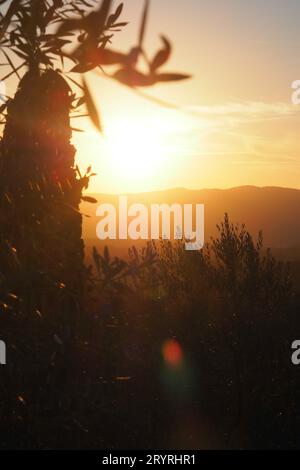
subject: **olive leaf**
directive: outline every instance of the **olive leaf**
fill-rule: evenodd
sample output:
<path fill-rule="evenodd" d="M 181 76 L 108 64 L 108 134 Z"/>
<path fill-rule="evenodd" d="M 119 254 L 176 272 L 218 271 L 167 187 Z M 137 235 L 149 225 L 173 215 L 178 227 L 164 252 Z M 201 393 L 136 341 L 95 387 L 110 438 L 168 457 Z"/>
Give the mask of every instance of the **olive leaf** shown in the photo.
<path fill-rule="evenodd" d="M 161 82 L 178 81 L 185 80 L 191 78 L 191 75 L 175 73 L 161 73 L 163 74 L 158 74 L 155 76 L 157 82 Z"/>
<path fill-rule="evenodd" d="M 160 36 L 164 44 L 164 48 L 159 51 L 158 52 L 150 65 L 150 68 L 151 72 L 154 72 L 163 65 L 167 62 L 170 57 L 172 48 L 170 43 L 164 36 Z"/>
<path fill-rule="evenodd" d="M 150 75 L 146 75 L 134 69 L 128 68 L 122 68 L 116 72 L 113 76 L 116 80 L 128 86 L 133 88 L 138 87 L 147 87 L 155 84 L 155 77 Z"/>
<path fill-rule="evenodd" d="M 100 118 L 100 116 L 94 103 L 94 101 L 90 92 L 87 84 L 84 78 L 83 79 L 83 88 L 85 100 L 88 112 L 91 119 L 94 125 L 99 131 L 101 133 L 103 133 L 103 129 L 102 124 Z"/>
<path fill-rule="evenodd" d="M 6 14 L 0 23 L 0 37 L 2 37 L 5 33 L 9 25 L 12 18 L 17 11 L 21 2 L 21 0 L 13 0 L 10 5 L 8 9 Z M 6 0 L 2 0 L 0 5 L 1 5 L 6 2 Z"/>
<path fill-rule="evenodd" d="M 86 16 L 79 18 L 69 18 L 63 21 L 60 25 L 56 33 L 59 37 L 60 36 L 75 30 L 83 30 L 87 32 L 90 37 L 96 39 L 100 37 L 103 32 L 105 28 L 107 17 L 111 8 L 112 0 L 103 0 L 103 1 L 98 11 L 93 11 Z"/>
<path fill-rule="evenodd" d="M 109 65 L 123 64 L 126 60 L 126 55 L 116 51 L 109 49 L 105 49 L 102 47 L 98 48 L 94 48 L 94 50 L 90 50 L 86 51 L 83 48 L 81 52 L 78 48 L 73 57 L 79 57 L 79 61 L 71 70 L 71 72 L 84 73 L 98 66 Z"/>
<path fill-rule="evenodd" d="M 117 8 L 115 12 L 116 13 L 111 14 L 108 19 L 107 23 L 107 27 L 111 27 L 117 21 L 121 14 L 123 10 L 124 5 L 122 2 Z"/>
<path fill-rule="evenodd" d="M 94 204 L 98 202 L 97 199 L 94 198 L 89 196 L 82 196 L 81 199 L 82 201 L 87 202 Z"/>

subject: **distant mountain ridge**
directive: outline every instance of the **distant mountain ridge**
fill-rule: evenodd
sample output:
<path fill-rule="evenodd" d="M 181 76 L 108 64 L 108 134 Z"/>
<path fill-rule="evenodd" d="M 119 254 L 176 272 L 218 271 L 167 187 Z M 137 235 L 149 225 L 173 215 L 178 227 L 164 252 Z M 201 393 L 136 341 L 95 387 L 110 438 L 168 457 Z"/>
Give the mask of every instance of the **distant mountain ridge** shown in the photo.
<path fill-rule="evenodd" d="M 298 250 L 300 259 L 300 190 L 288 188 L 274 187 L 241 186 L 229 189 L 211 189 L 191 190 L 178 188 L 147 193 L 133 194 L 128 194 L 128 204 L 137 203 L 142 203 L 148 206 L 155 203 L 160 204 L 164 203 L 169 204 L 177 203 L 182 204 L 198 204 L 203 203 L 205 207 L 205 237 L 206 241 L 217 234 L 216 224 L 221 222 L 227 212 L 232 222 L 246 225 L 247 229 L 255 238 L 259 231 L 263 231 L 265 246 L 282 250 L 289 249 L 290 253 Z M 82 203 L 81 209 L 83 213 L 91 217 L 84 219 L 83 233 L 87 243 L 105 244 L 96 239 L 96 226 L 99 219 L 96 216 L 96 208 L 99 204 L 108 203 L 114 204 L 118 207 L 118 195 L 90 194 L 98 200 L 98 204 Z M 113 241 L 108 243 L 111 249 L 122 250 L 134 243 L 130 240 L 126 242 Z"/>

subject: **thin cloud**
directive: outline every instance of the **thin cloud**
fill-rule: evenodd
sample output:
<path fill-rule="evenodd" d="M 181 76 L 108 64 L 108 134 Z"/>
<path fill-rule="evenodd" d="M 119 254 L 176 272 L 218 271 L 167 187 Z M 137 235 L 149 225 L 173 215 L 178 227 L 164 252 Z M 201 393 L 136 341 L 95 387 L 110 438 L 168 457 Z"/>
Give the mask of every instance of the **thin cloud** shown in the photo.
<path fill-rule="evenodd" d="M 204 118 L 217 120 L 221 118 L 233 122 L 251 122 L 287 118 L 298 115 L 300 111 L 294 105 L 280 102 L 273 103 L 257 102 L 252 102 L 248 101 L 246 102 L 230 102 L 220 105 L 198 106 L 198 105 L 185 108 L 197 113 L 200 117 Z"/>

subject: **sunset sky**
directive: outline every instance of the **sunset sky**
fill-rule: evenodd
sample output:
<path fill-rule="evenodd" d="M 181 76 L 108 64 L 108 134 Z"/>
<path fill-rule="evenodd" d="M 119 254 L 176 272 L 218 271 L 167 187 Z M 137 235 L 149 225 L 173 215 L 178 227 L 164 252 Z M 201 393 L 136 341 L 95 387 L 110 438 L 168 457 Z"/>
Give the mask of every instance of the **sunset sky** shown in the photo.
<path fill-rule="evenodd" d="M 76 133 L 73 140 L 78 149 L 77 160 L 83 172 L 90 163 L 97 174 L 91 184 L 90 191 L 110 193 L 146 191 L 176 187 L 197 188 L 217 187 L 222 188 L 252 184 L 262 186 L 271 185 L 300 188 L 300 162 L 299 151 L 300 107 L 291 104 L 292 82 L 300 78 L 300 56 L 298 52 L 300 41 L 300 0 L 152 0 L 146 39 L 148 55 L 153 55 L 161 46 L 159 36 L 162 32 L 170 39 L 174 47 L 172 58 L 164 70 L 193 74 L 192 80 L 172 84 L 166 84 L 142 90 L 147 94 L 177 105 L 179 110 L 166 109 L 138 96 L 128 88 L 92 72 L 87 77 L 102 116 L 105 133 L 104 139 L 94 130 L 88 120 L 73 122 L 74 127 L 85 129 L 86 133 Z M 143 4 L 142 0 L 126 0 L 122 20 L 130 21 L 129 25 L 114 37 L 114 48 L 125 51 L 136 43 Z"/>

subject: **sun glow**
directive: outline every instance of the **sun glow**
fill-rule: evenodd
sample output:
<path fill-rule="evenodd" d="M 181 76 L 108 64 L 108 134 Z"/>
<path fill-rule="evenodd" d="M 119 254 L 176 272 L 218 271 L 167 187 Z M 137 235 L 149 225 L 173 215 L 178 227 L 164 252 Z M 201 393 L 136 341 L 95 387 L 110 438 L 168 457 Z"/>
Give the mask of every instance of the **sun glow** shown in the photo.
<path fill-rule="evenodd" d="M 168 149 L 162 133 L 152 122 L 133 120 L 125 120 L 114 121 L 107 130 L 104 144 L 109 164 L 115 174 L 129 181 L 135 182 L 142 179 L 143 180 L 153 178 L 157 173 L 162 171 L 168 153 Z"/>
<path fill-rule="evenodd" d="M 149 111 L 140 113 L 133 110 L 124 115 L 106 114 L 104 121 L 104 135 L 102 136 L 92 128 L 74 136 L 74 145 L 78 148 L 77 161 L 80 168 L 84 170 L 89 164 L 98 176 L 91 178 L 90 191 L 95 192 L 129 193 L 151 191 L 175 185 L 174 180 L 181 171 L 180 164 L 190 151 L 190 138 L 186 140 L 193 123 L 183 115 L 165 110 L 158 113 Z"/>

